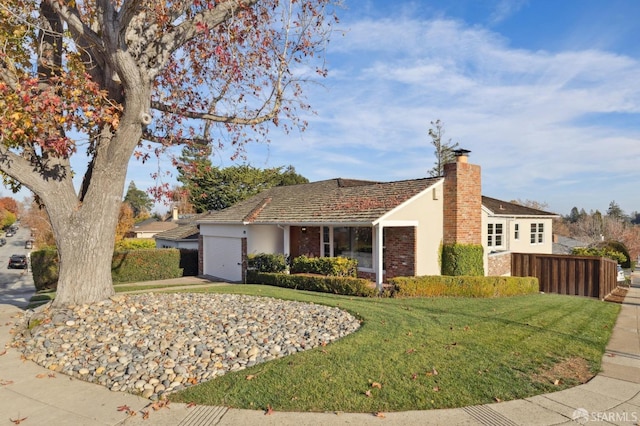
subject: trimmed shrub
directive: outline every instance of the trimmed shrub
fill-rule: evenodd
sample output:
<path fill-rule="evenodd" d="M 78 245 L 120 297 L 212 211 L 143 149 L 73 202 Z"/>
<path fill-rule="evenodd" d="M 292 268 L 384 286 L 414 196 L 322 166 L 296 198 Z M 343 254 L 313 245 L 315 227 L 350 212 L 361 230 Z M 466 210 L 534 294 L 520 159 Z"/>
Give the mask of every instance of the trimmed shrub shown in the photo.
<path fill-rule="evenodd" d="M 112 278 L 114 283 L 120 283 L 177 278 L 183 276 L 183 270 L 179 267 L 180 261 L 180 251 L 177 249 L 145 249 L 143 250 L 138 250 L 119 252 L 114 253 L 112 264 Z"/>
<path fill-rule="evenodd" d="M 357 277 L 357 260 L 343 257 L 314 257 L 300 256 L 293 259 L 291 267 L 291 273 L 308 273 L 339 277 Z"/>
<path fill-rule="evenodd" d="M 293 289 L 338 294 L 343 295 L 371 297 L 377 294 L 377 290 L 371 286 L 371 281 L 364 279 L 348 277 L 337 277 L 306 275 L 296 275 L 272 273 L 263 273 L 255 271 L 248 271 L 247 276 L 247 283 L 263 284 Z"/>
<path fill-rule="evenodd" d="M 496 276 L 485 277 L 473 276 L 420 276 L 418 277 L 397 277 L 389 280 L 393 286 L 395 297 L 440 297 L 444 296 L 455 297 L 488 298 L 539 293 L 539 283 L 537 278 L 531 277 L 518 277 Z"/>
<path fill-rule="evenodd" d="M 441 247 L 441 272 L 443 276 L 484 276 L 483 259 L 483 247 L 480 245 L 466 244 L 448 244 Z"/>
<path fill-rule="evenodd" d="M 46 247 L 39 250 L 32 251 L 30 255 L 32 274 L 36 291 L 39 291 L 57 288 L 58 274 L 58 265 L 59 261 L 56 247 Z"/>
<path fill-rule="evenodd" d="M 284 254 L 272 254 L 260 253 L 262 254 L 248 255 L 248 268 L 261 272 L 274 273 L 281 273 L 287 271 L 287 259 Z"/>
<path fill-rule="evenodd" d="M 144 281 L 177 278 L 183 276 L 183 269 L 180 265 L 182 261 L 182 256 L 180 251 L 176 249 L 146 249 L 114 253 L 112 263 L 112 278 L 114 283 Z M 31 265 L 34 282 L 37 291 L 48 289 L 56 289 L 58 280 L 58 253 L 54 246 L 31 252 Z M 197 276 L 197 252 L 195 258 Z"/>
<path fill-rule="evenodd" d="M 116 243 L 114 251 L 116 252 L 143 249 L 156 249 L 156 244 L 155 239 L 151 238 L 126 238 Z"/>

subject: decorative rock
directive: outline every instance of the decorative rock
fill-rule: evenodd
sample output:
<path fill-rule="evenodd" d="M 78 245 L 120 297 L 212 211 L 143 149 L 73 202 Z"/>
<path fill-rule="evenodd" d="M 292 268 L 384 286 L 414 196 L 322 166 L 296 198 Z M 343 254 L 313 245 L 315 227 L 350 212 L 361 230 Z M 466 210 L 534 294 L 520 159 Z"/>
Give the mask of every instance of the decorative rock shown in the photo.
<path fill-rule="evenodd" d="M 29 333 L 16 333 L 16 340 L 25 357 L 53 371 L 63 372 L 104 386 L 113 391 L 132 392 L 153 400 L 196 383 L 211 379 L 230 371 L 240 370 L 256 364 L 331 342 L 357 330 L 361 324 L 356 318 L 341 309 L 305 303 L 238 295 L 190 294 L 166 294 L 117 295 L 108 301 L 54 312 L 52 321 L 43 321 Z"/>

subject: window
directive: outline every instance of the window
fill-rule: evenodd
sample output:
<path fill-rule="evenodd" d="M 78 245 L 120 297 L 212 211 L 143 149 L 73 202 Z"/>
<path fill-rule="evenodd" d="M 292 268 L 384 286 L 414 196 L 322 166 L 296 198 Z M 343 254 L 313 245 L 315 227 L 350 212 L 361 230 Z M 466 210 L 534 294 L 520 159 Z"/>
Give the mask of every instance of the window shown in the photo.
<path fill-rule="evenodd" d="M 514 224 L 514 238 L 515 240 L 519 240 L 519 224 Z"/>
<path fill-rule="evenodd" d="M 503 245 L 503 224 L 498 223 L 494 224 L 489 223 L 487 231 L 487 245 L 490 247 L 499 247 Z"/>
<path fill-rule="evenodd" d="M 326 257 L 345 257 L 358 260 L 358 268 L 373 268 L 372 247 L 372 228 L 368 227 L 323 227 L 323 251 L 322 255 Z"/>
<path fill-rule="evenodd" d="M 531 228 L 530 243 L 533 244 L 542 244 L 544 241 L 544 224 L 542 223 L 533 223 L 531 224 Z"/>

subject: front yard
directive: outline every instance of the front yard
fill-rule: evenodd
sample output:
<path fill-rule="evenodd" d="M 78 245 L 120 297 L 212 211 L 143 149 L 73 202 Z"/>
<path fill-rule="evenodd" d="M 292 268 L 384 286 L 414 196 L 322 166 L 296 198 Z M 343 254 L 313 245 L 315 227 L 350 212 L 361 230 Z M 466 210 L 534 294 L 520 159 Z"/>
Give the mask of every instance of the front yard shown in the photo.
<path fill-rule="evenodd" d="M 327 346 L 269 362 L 221 377 L 172 395 L 171 400 L 252 409 L 272 409 L 278 411 L 315 411 L 376 412 L 449 408 L 516 399 L 559 390 L 582 383 L 598 372 L 603 354 L 619 310 L 619 305 L 586 298 L 543 294 L 493 299 L 445 298 L 389 299 L 347 297 L 255 285 L 230 285 L 190 291 L 238 293 L 312 302 L 341 307 L 362 319 L 362 328 L 355 333 Z"/>

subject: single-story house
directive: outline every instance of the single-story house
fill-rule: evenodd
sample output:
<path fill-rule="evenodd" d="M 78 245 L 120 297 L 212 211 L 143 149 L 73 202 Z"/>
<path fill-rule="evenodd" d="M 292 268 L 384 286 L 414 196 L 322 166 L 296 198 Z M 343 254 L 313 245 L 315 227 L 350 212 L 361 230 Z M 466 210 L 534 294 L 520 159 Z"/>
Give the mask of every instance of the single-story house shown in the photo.
<path fill-rule="evenodd" d="M 198 250 L 199 229 L 196 221 L 206 214 L 186 214 L 180 215 L 175 205 L 172 211 L 172 217 L 171 222 L 178 226 L 165 231 L 161 232 L 153 236 L 156 242 L 156 248 L 172 248 Z"/>
<path fill-rule="evenodd" d="M 573 238 L 555 234 L 553 236 L 553 249 L 552 253 L 555 254 L 571 255 L 574 248 L 585 248 L 589 246 L 589 244 L 579 240 Z"/>
<path fill-rule="evenodd" d="M 193 224 L 188 224 L 186 225 L 180 225 L 177 227 L 157 234 L 153 236 L 156 243 L 156 248 L 172 248 L 197 250 L 198 248 L 199 230 L 197 225 Z"/>
<path fill-rule="evenodd" d="M 139 223 L 134 225 L 132 229 L 127 232 L 127 237 L 134 238 L 153 238 L 157 234 L 178 227 L 178 224 L 170 221 L 161 221 L 155 218 L 151 218 L 143 221 Z"/>
<path fill-rule="evenodd" d="M 223 210 L 211 212 L 197 221 L 200 227 L 199 251 L 200 257 L 199 274 L 233 282 L 242 282 L 245 278 L 248 254 L 280 253 L 293 257 L 301 255 L 334 257 L 341 256 L 358 259 L 358 276 L 372 279 L 380 289 L 384 280 L 397 276 L 440 275 L 439 253 L 441 245 L 457 243 L 482 245 L 485 250 L 485 271 L 491 275 L 508 273 L 504 266 L 504 256 L 497 258 L 495 253 L 516 250 L 523 252 L 551 253 L 552 218 L 556 215 L 481 196 L 480 167 L 467 162 L 468 151 L 458 150 L 455 162 L 445 165 L 445 176 L 390 182 L 377 182 L 339 178 L 304 184 L 271 188 Z"/>

